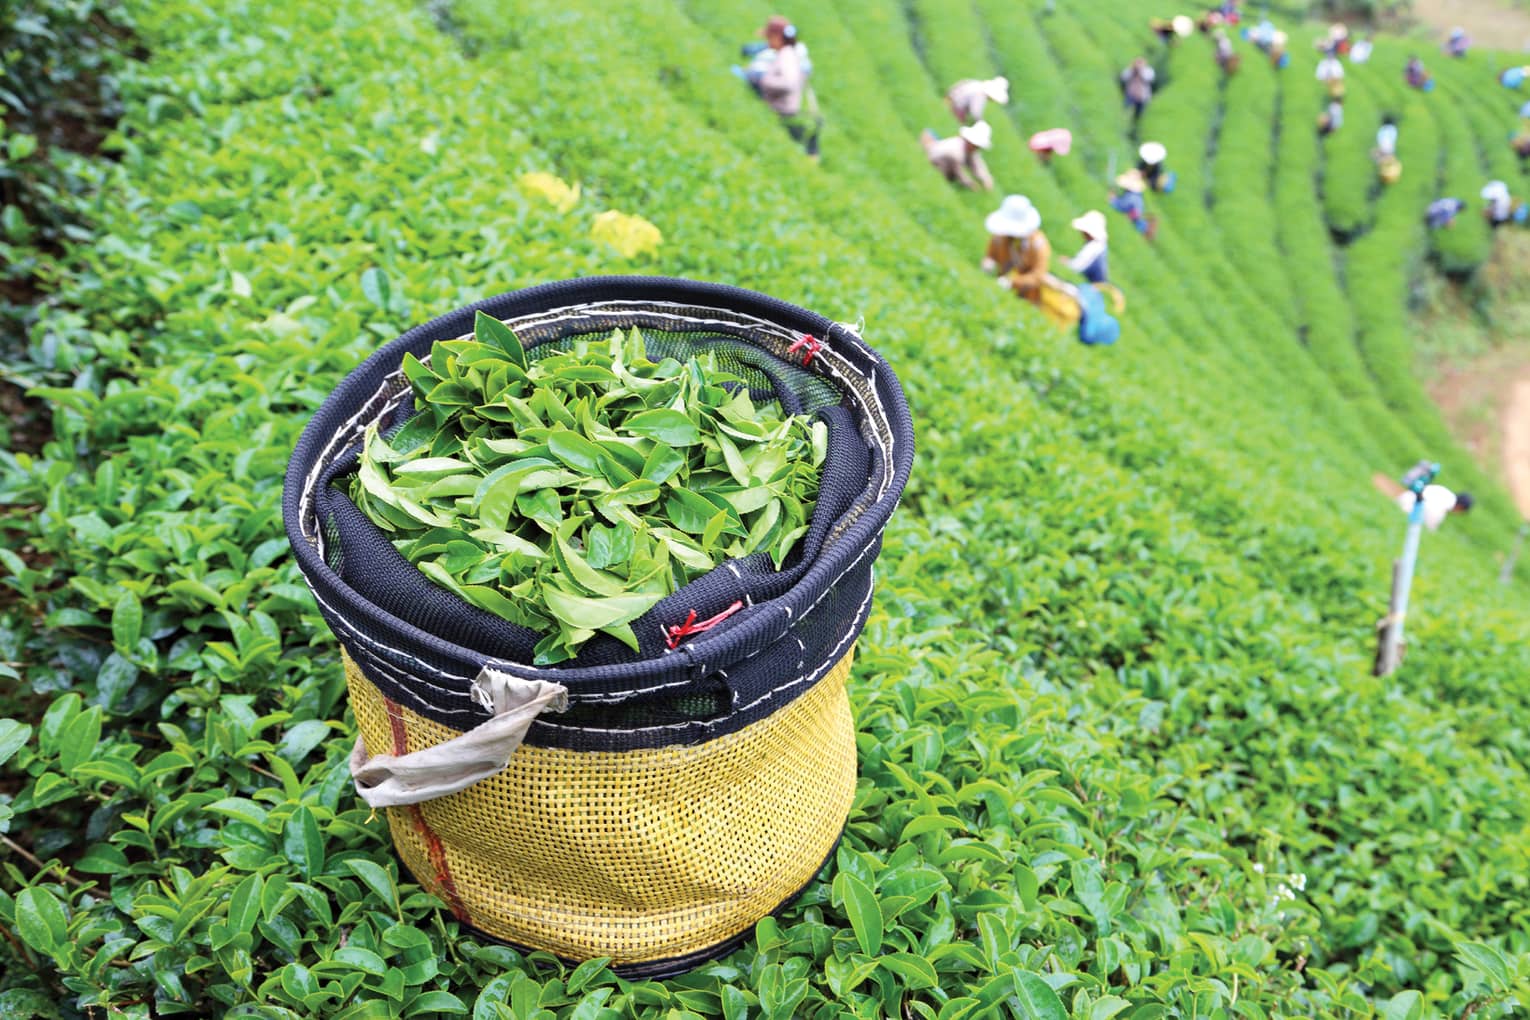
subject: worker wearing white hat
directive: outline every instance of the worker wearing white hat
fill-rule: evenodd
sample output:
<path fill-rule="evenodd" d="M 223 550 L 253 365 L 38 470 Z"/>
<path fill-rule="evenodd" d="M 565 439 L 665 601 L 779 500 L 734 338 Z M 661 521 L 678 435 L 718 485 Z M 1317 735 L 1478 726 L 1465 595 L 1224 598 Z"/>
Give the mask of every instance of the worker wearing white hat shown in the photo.
<path fill-rule="evenodd" d="M 1147 185 L 1156 191 L 1163 191 L 1165 163 L 1168 149 L 1161 143 L 1156 141 L 1147 141 L 1140 146 L 1138 152 L 1139 160 L 1137 166 Z"/>
<path fill-rule="evenodd" d="M 957 82 L 947 91 L 946 100 L 948 107 L 960 123 L 969 124 L 982 120 L 986 103 L 990 100 L 1002 106 L 1009 102 L 1009 83 L 1006 77 L 999 76 L 987 80 L 964 79 Z"/>
<path fill-rule="evenodd" d="M 1287 33 L 1277 29 L 1270 37 L 1270 44 L 1268 48 L 1268 54 L 1272 65 L 1278 69 L 1283 68 L 1289 64 L 1289 57 L 1287 50 L 1289 39 Z"/>
<path fill-rule="evenodd" d="M 1071 221 L 1071 226 L 1083 236 L 1085 243 L 1074 256 L 1064 260 L 1068 267 L 1081 274 L 1089 283 L 1103 283 L 1108 281 L 1107 253 L 1108 233 L 1104 214 L 1097 210 L 1091 210 Z"/>
<path fill-rule="evenodd" d="M 1344 81 L 1345 75 L 1343 64 L 1336 55 L 1331 53 L 1326 55 L 1319 61 L 1315 74 L 1316 79 L 1324 84 L 1330 97 L 1343 96 L 1345 89 Z"/>
<path fill-rule="evenodd" d="M 1023 195 L 1009 195 L 984 222 L 990 237 L 982 264 L 984 270 L 997 275 L 1000 286 L 1011 289 L 1019 296 L 1039 303 L 1042 284 L 1049 272 L 1051 255 L 1050 243 L 1040 228 L 1041 216 L 1029 198 Z"/>
<path fill-rule="evenodd" d="M 1374 155 L 1378 162 L 1386 158 L 1396 156 L 1399 130 L 1394 115 L 1386 114 L 1377 132 L 1376 139 L 1376 146 Z"/>
<path fill-rule="evenodd" d="M 1172 44 L 1178 40 L 1189 37 L 1194 30 L 1195 24 L 1191 18 L 1185 15 L 1179 15 L 1170 19 L 1158 18 L 1149 18 L 1149 28 L 1166 44 Z"/>
<path fill-rule="evenodd" d="M 992 146 L 992 129 L 986 121 L 979 121 L 972 125 L 962 127 L 955 136 L 939 139 L 927 128 L 920 137 L 929 162 L 948 179 L 972 190 L 993 190 L 993 179 L 980 154 Z"/>
<path fill-rule="evenodd" d="M 1496 228 L 1511 221 L 1513 212 L 1513 202 L 1507 185 L 1501 180 L 1492 180 L 1481 189 L 1480 196 L 1486 204 L 1484 214 L 1490 224 Z"/>

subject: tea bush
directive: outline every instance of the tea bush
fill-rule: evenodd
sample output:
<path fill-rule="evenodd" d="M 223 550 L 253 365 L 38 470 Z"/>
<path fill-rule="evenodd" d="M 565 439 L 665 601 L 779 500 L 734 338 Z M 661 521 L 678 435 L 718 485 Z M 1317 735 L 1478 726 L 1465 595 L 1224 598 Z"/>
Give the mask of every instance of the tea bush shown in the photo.
<path fill-rule="evenodd" d="M 58 272 L 55 263 L 64 243 L 88 241 L 92 201 L 101 181 L 101 168 L 85 157 L 112 148 L 111 130 L 121 111 L 115 76 L 132 45 L 132 20 L 119 0 L 17 0 L 0 13 L 0 330 L 0 359 L 16 355 L 13 338 L 35 318 L 31 305 L 42 284 Z"/>
<path fill-rule="evenodd" d="M 1296 28 L 1293 67 L 1276 76 L 1251 49 L 1225 89 L 1199 35 L 1166 52 L 1149 46 L 1147 0 L 1095 6 L 854 0 L 791 12 L 812 50 L 827 121 L 822 166 L 808 164 L 725 66 L 770 10 L 762 3 L 524 1 L 512 20 L 488 0 L 312 6 L 177 0 L 135 12 L 149 58 L 122 71 L 121 163 L 100 165 L 99 242 L 76 247 L 20 357 L 3 369 L 51 413 L 52 439 L 37 451 L 0 453 L 5 590 L 0 599 L 0 768 L 0 1014 L 566 1017 L 1467 1017 L 1511 1016 L 1530 995 L 1528 585 L 1497 586 L 1493 559 L 1516 520 L 1505 496 L 1454 448 L 1410 372 L 1407 289 L 1429 246 L 1421 221 L 1451 109 L 1436 101 L 1486 88 L 1455 67 L 1431 96 L 1401 92 L 1402 43 L 1384 40 L 1350 90 L 1404 110 L 1404 182 L 1375 196 L 1363 119 L 1321 147 L 1310 130 L 1320 90 Z M 281 471 L 299 428 L 338 379 L 378 344 L 439 311 L 532 282 L 610 271 L 662 272 L 739 282 L 864 326 L 904 379 L 919 429 L 920 460 L 882 556 L 877 603 L 854 665 L 860 780 L 844 842 L 818 882 L 735 953 L 670 982 L 619 980 L 600 959 L 576 967 L 473 939 L 396 865 L 384 828 L 347 789 L 351 735 L 338 656 L 287 554 L 278 507 Z M 1104 171 L 1135 161 L 1113 76 L 1144 49 L 1164 74 L 1141 134 L 1167 142 L 1181 188 L 1148 200 L 1162 227 L 1151 244 L 1112 213 L 1112 271 L 1131 298 L 1121 345 L 1085 351 L 979 273 L 983 216 L 1001 197 L 953 191 L 923 162 L 918 129 L 952 130 L 939 95 L 955 78 L 1006 72 L 1016 99 L 991 111 L 999 186 L 1033 197 L 1059 250 L 1069 250 L 1068 219 L 1104 201 Z M 1481 491 L 1481 508 L 1426 540 L 1406 668 L 1387 682 L 1368 677 L 1371 643 L 1402 518 L 1367 480 L 1427 453 L 1448 461 L 1446 481 Z M 663 233 L 656 252 L 626 257 L 590 236 L 597 215 L 640 214 Z M 1075 152 L 1043 167 L 1023 146 L 1032 130 L 1062 124 L 1075 130 Z M 572 206 L 515 185 L 528 170 L 580 185 Z M 1347 247 L 1331 241 L 1334 211 L 1369 227 Z"/>

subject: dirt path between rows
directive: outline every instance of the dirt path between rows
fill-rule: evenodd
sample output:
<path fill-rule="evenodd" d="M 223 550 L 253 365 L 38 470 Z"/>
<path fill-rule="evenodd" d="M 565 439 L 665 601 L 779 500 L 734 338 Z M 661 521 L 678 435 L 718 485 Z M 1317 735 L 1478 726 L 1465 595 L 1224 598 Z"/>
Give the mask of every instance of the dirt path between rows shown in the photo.
<path fill-rule="evenodd" d="M 1430 28 L 1438 38 L 1443 39 L 1451 28 L 1460 26 L 1476 44 L 1507 50 L 1522 50 L 1530 48 L 1530 11 L 1499 0 L 1414 0 L 1410 13 L 1414 19 Z"/>
<path fill-rule="evenodd" d="M 1484 469 L 1500 478 L 1510 492 L 1520 513 L 1530 520 L 1530 362 L 1523 349 L 1501 348 L 1469 359 L 1437 362 L 1429 373 L 1428 389 L 1455 437 Z"/>
<path fill-rule="evenodd" d="M 1521 514 L 1530 520 L 1530 371 L 1513 382 L 1508 391 L 1501 416 L 1503 466 L 1507 484 Z"/>

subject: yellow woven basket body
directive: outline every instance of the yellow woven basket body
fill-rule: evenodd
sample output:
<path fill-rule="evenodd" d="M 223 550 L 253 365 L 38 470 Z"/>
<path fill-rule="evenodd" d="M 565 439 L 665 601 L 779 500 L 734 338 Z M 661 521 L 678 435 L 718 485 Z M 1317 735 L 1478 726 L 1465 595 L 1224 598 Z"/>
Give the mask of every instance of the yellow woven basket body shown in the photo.
<path fill-rule="evenodd" d="M 736 731 L 703 743 L 617 752 L 589 752 L 521 744 L 503 772 L 454 794 L 416 805 L 387 809 L 392 836 L 403 861 L 419 882 L 442 899 L 460 921 L 496 939 L 578 960 L 609 955 L 618 966 L 683 960 L 715 951 L 793 898 L 815 875 L 838 841 L 853 798 L 856 775 L 854 731 L 846 689 L 852 654 L 846 653 L 820 681 L 782 708 Z M 350 696 L 368 754 L 402 754 L 450 740 L 457 732 L 385 698 L 348 654 L 344 657 Z"/>

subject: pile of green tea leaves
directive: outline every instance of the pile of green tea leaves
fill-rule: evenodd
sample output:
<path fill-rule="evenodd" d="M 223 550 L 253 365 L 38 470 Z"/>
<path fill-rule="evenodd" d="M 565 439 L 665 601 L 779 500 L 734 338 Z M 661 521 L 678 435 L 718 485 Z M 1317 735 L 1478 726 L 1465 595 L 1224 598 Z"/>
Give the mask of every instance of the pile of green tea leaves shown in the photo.
<path fill-rule="evenodd" d="M 784 415 L 777 402 L 754 404 L 740 378 L 719 369 L 712 356 L 651 362 L 638 329 L 532 359 L 509 327 L 480 311 L 472 338 L 434 343 L 428 365 L 407 354 L 402 368 L 415 396 L 416 414 L 391 437 L 369 428 L 349 493 L 358 506 L 430 580 L 490 613 L 542 633 L 534 661 L 545 665 L 566 660 L 599 631 L 638 648 L 630 623 L 679 587 L 726 560 L 765 550 L 778 570 L 809 525 L 827 445 L 827 427 L 805 415 Z"/>

